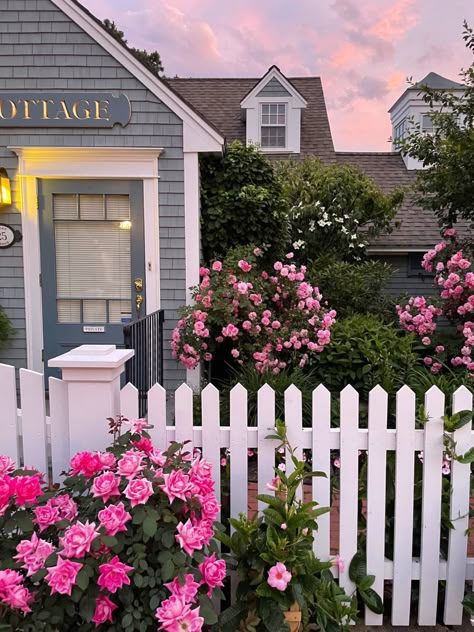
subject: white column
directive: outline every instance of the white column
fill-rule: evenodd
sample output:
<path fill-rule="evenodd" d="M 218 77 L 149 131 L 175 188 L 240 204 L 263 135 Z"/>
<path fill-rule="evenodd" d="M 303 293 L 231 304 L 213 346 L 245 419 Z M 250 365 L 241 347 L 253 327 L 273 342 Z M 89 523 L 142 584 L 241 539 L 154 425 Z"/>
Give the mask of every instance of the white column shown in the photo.
<path fill-rule="evenodd" d="M 195 286 L 199 283 L 200 252 L 201 239 L 200 238 L 200 193 L 199 170 L 199 156 L 197 152 L 184 153 L 184 179 L 185 213 L 185 264 L 186 270 L 185 274 L 186 286 L 186 304 L 192 304 L 192 299 L 189 288 Z M 200 366 L 193 370 L 187 370 L 186 375 L 186 381 L 189 386 L 194 389 L 199 388 L 201 376 L 201 368 Z"/>
<path fill-rule="evenodd" d="M 120 376 L 124 371 L 126 361 L 134 355 L 134 350 L 116 349 L 115 345 L 83 345 L 48 361 L 49 366 L 62 369 L 62 379 L 67 385 L 67 409 L 71 456 L 80 451 L 103 450 L 111 443 L 107 418 L 120 415 Z"/>

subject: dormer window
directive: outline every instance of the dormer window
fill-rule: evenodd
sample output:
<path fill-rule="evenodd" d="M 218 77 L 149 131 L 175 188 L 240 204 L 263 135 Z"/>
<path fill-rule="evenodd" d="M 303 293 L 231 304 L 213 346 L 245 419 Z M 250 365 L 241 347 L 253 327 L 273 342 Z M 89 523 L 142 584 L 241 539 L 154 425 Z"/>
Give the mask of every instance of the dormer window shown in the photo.
<path fill-rule="evenodd" d="M 240 104 L 245 113 L 246 135 L 246 143 L 259 145 L 262 151 L 269 154 L 277 153 L 299 154 L 301 150 L 301 113 L 307 106 L 307 101 L 295 87 L 280 71 L 276 66 L 272 66 L 261 80 L 257 82 L 247 95 L 243 98 Z"/>
<path fill-rule="evenodd" d="M 287 119 L 286 104 L 282 103 L 261 103 L 261 125 L 260 144 L 262 148 L 276 149 L 279 148 L 285 149 L 286 145 L 286 135 Z"/>

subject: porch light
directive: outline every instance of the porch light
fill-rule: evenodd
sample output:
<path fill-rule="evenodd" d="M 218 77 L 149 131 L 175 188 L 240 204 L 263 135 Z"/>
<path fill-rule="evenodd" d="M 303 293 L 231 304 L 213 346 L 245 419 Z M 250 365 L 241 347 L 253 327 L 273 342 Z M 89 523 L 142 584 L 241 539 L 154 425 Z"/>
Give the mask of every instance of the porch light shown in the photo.
<path fill-rule="evenodd" d="M 11 199 L 11 191 L 10 180 L 8 176 L 7 172 L 4 168 L 0 168 L 0 207 L 5 206 L 11 205 L 12 200 Z"/>

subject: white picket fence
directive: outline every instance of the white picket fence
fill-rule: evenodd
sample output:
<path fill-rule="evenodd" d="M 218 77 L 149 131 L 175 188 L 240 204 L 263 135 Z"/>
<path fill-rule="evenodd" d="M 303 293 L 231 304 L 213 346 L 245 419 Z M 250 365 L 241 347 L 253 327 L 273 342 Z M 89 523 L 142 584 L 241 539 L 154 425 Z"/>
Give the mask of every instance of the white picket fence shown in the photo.
<path fill-rule="evenodd" d="M 330 504 L 330 469 L 331 451 L 340 451 L 339 552 L 346 565 L 338 581 L 350 594 L 354 588 L 348 573 L 349 563 L 358 548 L 358 450 L 368 450 L 367 545 L 367 570 L 376 577 L 374 588 L 383 595 L 384 581 L 392 582 L 391 621 L 393 625 L 409 625 L 413 582 L 419 582 L 418 624 L 435 625 L 440 581 L 446 581 L 444 624 L 459 625 L 462 619 L 462 601 L 467 581 L 470 589 L 474 576 L 474 558 L 467 558 L 467 530 L 470 501 L 470 465 L 452 463 L 450 516 L 454 526 L 449 535 L 448 560 L 440 560 L 441 485 L 442 481 L 444 394 L 434 386 L 426 394 L 424 404 L 429 420 L 423 430 L 415 427 L 416 396 L 406 385 L 396 395 L 396 429 L 387 429 L 388 397 L 381 387 L 374 388 L 369 397 L 368 429 L 359 428 L 359 395 L 350 385 L 340 395 L 340 427 L 331 427 L 331 397 L 327 389 L 320 385 L 312 395 L 312 428 L 302 428 L 302 393 L 292 385 L 284 394 L 285 418 L 290 442 L 301 456 L 303 449 L 312 450 L 313 468 L 326 472 L 329 477 L 312 479 L 312 496 L 322 507 Z M 275 393 L 267 384 L 258 393 L 257 426 L 248 426 L 247 391 L 239 384 L 230 394 L 230 426 L 220 426 L 219 391 L 210 384 L 202 392 L 202 425 L 193 425 L 193 391 L 185 383 L 175 392 L 175 426 L 166 426 L 166 391 L 157 384 L 148 392 L 148 421 L 154 426 L 151 435 L 156 445 L 164 447 L 172 440 L 192 442 L 212 464 L 219 499 L 221 487 L 221 453 L 223 448 L 230 448 L 230 510 L 233 517 L 248 510 L 248 449 L 258 449 L 258 493 L 268 493 L 265 486 L 272 476 L 276 457 L 276 442 L 266 438 L 275 425 Z M 18 406 L 14 368 L 0 364 L 1 437 L 0 453 L 7 454 L 19 462 L 47 471 L 49 460 L 55 481 L 66 467 L 74 450 L 69 429 L 67 398 L 68 383 L 53 378 L 49 383 L 49 413 L 47 417 L 42 374 L 20 370 L 20 390 L 21 410 Z M 396 453 L 395 547 L 393 561 L 384 557 L 385 523 L 386 463 L 388 450 Z M 421 557 L 412 559 L 415 452 L 423 451 L 423 500 Z M 120 410 L 111 410 L 109 415 L 122 414 L 130 419 L 138 417 L 138 393 L 130 383 L 120 392 Z M 330 559 L 330 515 L 319 518 L 319 530 L 315 535 L 315 552 L 322 559 Z M 472 427 L 468 424 L 454 434 L 458 452 L 464 454 L 474 443 Z M 472 394 L 462 386 L 453 396 L 453 411 L 472 410 Z M 365 625 L 382 625 L 382 617 L 366 610 Z M 90 385 L 84 384 L 85 396 Z"/>

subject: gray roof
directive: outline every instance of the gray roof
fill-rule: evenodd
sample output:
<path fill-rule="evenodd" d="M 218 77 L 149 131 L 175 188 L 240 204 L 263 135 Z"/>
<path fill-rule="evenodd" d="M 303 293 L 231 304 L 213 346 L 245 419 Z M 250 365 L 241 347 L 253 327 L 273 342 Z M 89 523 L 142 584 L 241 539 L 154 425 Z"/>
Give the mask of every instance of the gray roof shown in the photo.
<path fill-rule="evenodd" d="M 352 165 L 358 167 L 374 180 L 377 185 L 387 194 L 398 187 L 406 189 L 405 197 L 395 220 L 400 223 L 399 228 L 395 228 L 391 234 L 381 235 L 371 242 L 371 249 L 406 251 L 425 251 L 431 248 L 440 240 L 441 232 L 437 218 L 434 213 L 416 205 L 413 194 L 409 189 L 414 185 L 417 171 L 407 169 L 400 153 L 386 152 L 336 152 L 338 163 Z M 460 222 L 455 226 L 461 235 L 466 234 L 468 228 L 466 222 Z"/>
<path fill-rule="evenodd" d="M 260 82 L 262 78 L 170 78 L 165 82 L 186 101 L 192 104 L 196 110 L 206 116 L 225 137 L 228 142 L 235 140 L 246 141 L 246 124 L 240 104 L 244 97 Z M 287 153 L 272 155 L 272 159 L 280 158 L 284 159 L 308 156 L 316 156 L 327 162 L 336 162 L 336 157 L 326 107 L 321 80 L 319 77 L 304 77 L 300 78 L 287 78 L 290 83 L 303 97 L 307 102 L 307 108 L 301 111 L 301 152 L 299 156 Z"/>
<path fill-rule="evenodd" d="M 426 77 L 415 84 L 414 88 L 420 88 L 424 86 L 434 89 L 443 90 L 464 89 L 465 87 L 462 83 L 456 82 L 442 76 L 434 72 L 430 72 Z"/>
<path fill-rule="evenodd" d="M 431 72 L 421 80 L 407 88 L 391 107 L 388 111 L 390 113 L 407 94 L 414 91 L 420 94 L 423 87 L 427 87 L 438 90 L 464 90 L 466 86 L 461 83 L 456 82 L 442 76 L 434 72 Z"/>

